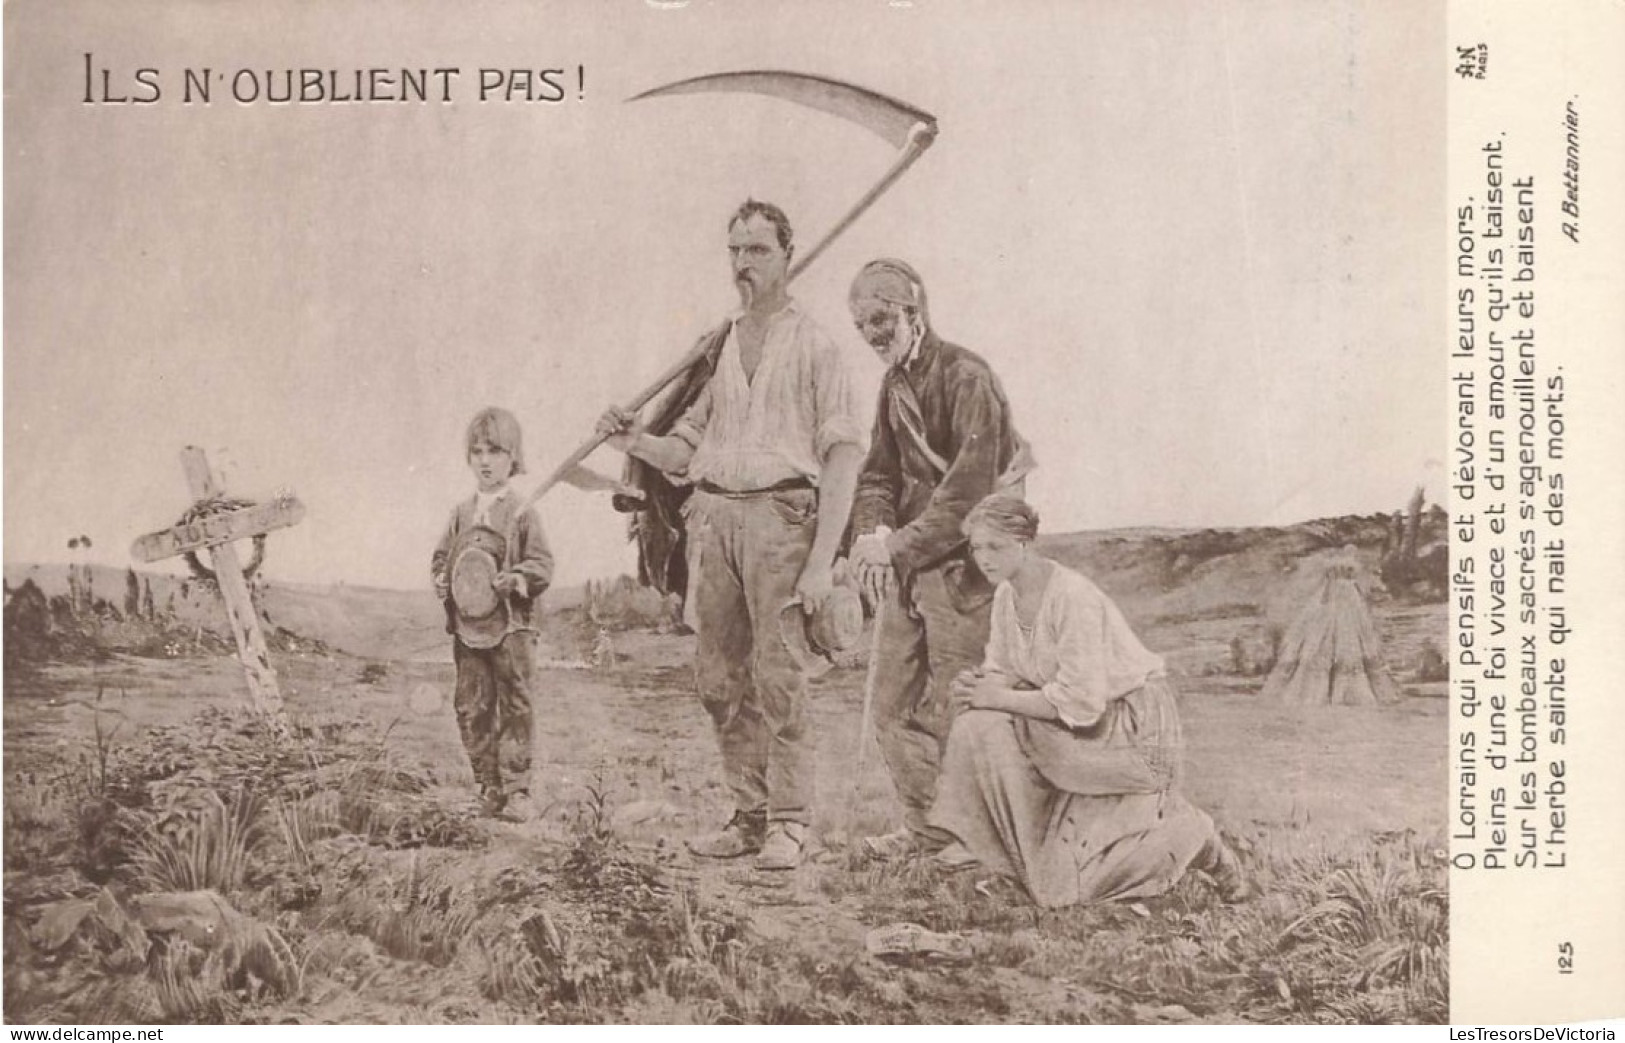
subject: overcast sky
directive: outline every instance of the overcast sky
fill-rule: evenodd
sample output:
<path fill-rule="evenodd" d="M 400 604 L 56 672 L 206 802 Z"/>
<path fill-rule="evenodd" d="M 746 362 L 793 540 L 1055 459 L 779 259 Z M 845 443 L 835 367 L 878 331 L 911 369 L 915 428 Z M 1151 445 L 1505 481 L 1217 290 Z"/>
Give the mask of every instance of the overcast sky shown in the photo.
<path fill-rule="evenodd" d="M 1140 525 L 1252 525 L 1400 508 L 1416 483 L 1442 497 L 1444 280 L 1442 7 L 1408 2 L 936 3 L 211 3 L 12 3 L 5 6 L 5 560 L 64 560 L 69 536 L 91 534 L 101 561 L 122 565 L 134 536 L 172 524 L 190 501 L 176 454 L 187 443 L 207 448 L 234 492 L 258 497 L 289 487 L 309 506 L 304 523 L 271 539 L 269 578 L 418 587 L 450 505 L 473 489 L 460 444 L 468 417 L 489 403 L 517 412 L 535 480 L 585 437 L 604 405 L 628 397 L 735 304 L 725 260 L 726 217 L 748 194 L 781 203 L 807 245 L 886 169 L 894 150 L 850 123 L 779 101 L 732 95 L 622 102 L 669 80 L 725 70 L 778 67 L 850 80 L 909 101 L 939 117 L 936 147 L 796 285 L 796 294 L 848 351 L 868 411 L 881 373 L 846 319 L 845 286 L 860 263 L 877 255 L 904 256 L 923 272 L 939 333 L 982 353 L 999 373 L 1041 464 L 1028 487 L 1049 531 Z M 239 105 L 219 86 L 209 106 L 180 104 L 182 71 L 460 67 L 451 104 Z M 603 498 L 561 488 L 541 505 L 565 583 L 630 569 L 623 522 Z M 479 68 L 567 69 L 561 104 L 477 101 Z M 131 95 L 136 68 L 156 68 L 163 97 L 153 106 L 83 104 L 85 52 Z M 620 459 L 605 449 L 592 462 L 615 473 Z"/>

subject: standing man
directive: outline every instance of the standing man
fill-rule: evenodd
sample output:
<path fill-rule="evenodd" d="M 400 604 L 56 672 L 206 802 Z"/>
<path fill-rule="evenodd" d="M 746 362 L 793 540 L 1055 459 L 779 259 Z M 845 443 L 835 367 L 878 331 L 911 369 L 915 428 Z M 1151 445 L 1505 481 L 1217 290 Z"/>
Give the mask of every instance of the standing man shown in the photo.
<path fill-rule="evenodd" d="M 815 763 L 804 673 L 780 634 L 778 618 L 785 605 L 796 600 L 811 614 L 831 595 L 833 562 L 849 516 L 863 450 L 850 373 L 836 344 L 787 294 L 788 269 L 793 252 L 792 229 L 783 211 L 771 204 L 748 199 L 729 223 L 729 255 L 743 308 L 712 335 L 723 341 L 713 375 L 668 435 L 657 437 L 642 431 L 638 418 L 612 406 L 597 427 L 611 445 L 669 474 L 686 476 L 696 490 L 684 506 L 698 626 L 697 688 L 715 726 L 736 811 L 723 830 L 688 843 L 694 854 L 722 859 L 756 853 L 758 869 L 790 869 L 800 864 L 811 823 Z"/>
<path fill-rule="evenodd" d="M 873 677 L 873 708 L 877 738 L 903 807 L 903 829 L 864 841 L 870 851 L 885 858 L 941 847 L 945 839 L 925 824 L 951 719 L 948 687 L 960 671 L 980 664 L 989 634 L 993 590 L 972 564 L 961 525 L 970 509 L 998 488 L 1020 497 L 1032 457 L 1011 423 L 1009 406 L 997 378 L 980 355 L 940 339 L 931 327 L 924 284 L 911 266 L 896 259 L 878 259 L 861 268 L 850 289 L 849 304 L 856 329 L 886 365 L 870 448 L 858 483 L 852 529 L 855 537 L 849 559 L 870 602 L 878 607 L 881 631 Z"/>

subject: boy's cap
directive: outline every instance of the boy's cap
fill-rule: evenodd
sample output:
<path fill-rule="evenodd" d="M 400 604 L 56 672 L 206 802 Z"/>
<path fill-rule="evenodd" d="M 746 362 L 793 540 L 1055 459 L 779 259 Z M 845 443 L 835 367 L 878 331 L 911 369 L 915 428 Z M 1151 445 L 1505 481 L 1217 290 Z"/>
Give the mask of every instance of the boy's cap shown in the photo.
<path fill-rule="evenodd" d="M 502 599 L 493 586 L 504 550 L 504 538 L 485 526 L 475 526 L 461 535 L 453 549 L 450 576 L 450 596 L 455 612 L 456 636 L 469 648 L 490 648 L 500 643 L 507 634 L 508 619 Z"/>

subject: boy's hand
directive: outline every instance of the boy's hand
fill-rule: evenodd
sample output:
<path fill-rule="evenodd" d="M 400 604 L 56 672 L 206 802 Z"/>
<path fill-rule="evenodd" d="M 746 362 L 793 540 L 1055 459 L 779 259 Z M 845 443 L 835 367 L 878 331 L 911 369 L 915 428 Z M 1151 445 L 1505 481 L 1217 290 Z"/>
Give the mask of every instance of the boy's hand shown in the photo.
<path fill-rule="evenodd" d="M 527 586 L 526 577 L 516 571 L 499 572 L 492 582 L 493 588 L 500 594 L 506 595 L 515 594 L 523 597 Z"/>
<path fill-rule="evenodd" d="M 444 601 L 449 597 L 450 593 L 449 581 L 445 575 L 436 573 L 433 577 L 433 585 L 435 593 L 437 599 Z"/>

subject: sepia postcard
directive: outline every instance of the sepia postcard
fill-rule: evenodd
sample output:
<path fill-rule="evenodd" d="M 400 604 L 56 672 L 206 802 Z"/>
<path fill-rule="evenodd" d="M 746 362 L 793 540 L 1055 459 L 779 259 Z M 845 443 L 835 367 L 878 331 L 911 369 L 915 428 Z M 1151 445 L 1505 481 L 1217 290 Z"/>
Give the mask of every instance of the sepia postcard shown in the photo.
<path fill-rule="evenodd" d="M 4 1021 L 17 1026 L 692 1024 L 1556 1025 L 1538 1039 L 1611 1039 L 1625 975 L 1625 717 L 1613 695 L 1620 674 L 1625 232 L 1619 2 L 1118 0 L 746 2 L 15 0 L 4 7 Z"/>

